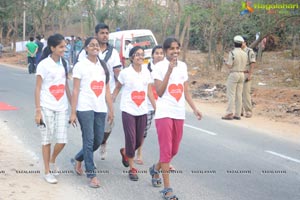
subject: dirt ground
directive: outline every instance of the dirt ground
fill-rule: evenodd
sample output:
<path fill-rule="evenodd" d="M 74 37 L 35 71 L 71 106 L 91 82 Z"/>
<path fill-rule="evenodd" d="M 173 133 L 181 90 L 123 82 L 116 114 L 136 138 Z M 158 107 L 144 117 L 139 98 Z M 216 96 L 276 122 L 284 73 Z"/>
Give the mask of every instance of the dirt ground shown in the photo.
<path fill-rule="evenodd" d="M 288 52 L 265 52 L 263 55 L 262 61 L 256 63 L 255 71 L 252 82 L 252 99 L 254 116 L 260 116 L 276 122 L 283 122 L 300 126 L 300 59 L 291 59 Z M 217 103 L 226 103 L 226 88 L 225 84 L 228 73 L 225 66 L 223 67 L 221 72 L 214 70 L 213 66 L 205 67 L 206 58 L 207 54 L 201 54 L 198 52 L 190 52 L 187 58 L 187 62 L 191 68 L 190 73 L 190 82 L 191 90 L 195 99 L 199 99 L 203 102 L 212 104 Z M 209 91 L 215 87 L 215 91 Z M 224 112 L 225 110 L 226 104 L 224 104 Z M 207 68 L 211 68 L 208 71 Z"/>

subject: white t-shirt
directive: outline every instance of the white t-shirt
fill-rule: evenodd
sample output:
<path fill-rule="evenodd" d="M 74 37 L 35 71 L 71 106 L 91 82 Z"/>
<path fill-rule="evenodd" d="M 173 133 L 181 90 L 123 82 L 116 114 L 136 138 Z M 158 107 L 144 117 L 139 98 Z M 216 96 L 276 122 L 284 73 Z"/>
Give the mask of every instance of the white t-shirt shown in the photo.
<path fill-rule="evenodd" d="M 110 79 L 109 83 L 110 85 L 110 89 L 111 93 L 112 93 L 115 87 L 115 83 L 114 72 L 113 73 L 114 68 L 120 68 L 122 67 L 122 63 L 121 65 L 119 54 L 117 50 L 113 48 L 112 54 L 111 56 L 106 63 L 110 74 Z M 84 50 L 79 54 L 78 59 L 78 61 L 80 61 L 87 57 L 86 51 Z M 108 50 L 107 48 L 104 52 L 100 52 L 99 54 L 99 58 L 103 60 L 104 60 L 105 57 L 107 52 L 108 52 Z"/>
<path fill-rule="evenodd" d="M 49 56 L 49 57 L 44 59 L 38 64 L 37 68 L 36 75 L 40 75 L 43 81 L 42 82 L 41 90 L 40 95 L 40 106 L 43 107 L 56 111 L 64 111 L 68 109 L 68 101 L 65 88 L 66 78 L 65 70 L 61 60 L 57 63 Z"/>
<path fill-rule="evenodd" d="M 106 82 L 105 84 L 106 79 L 105 72 L 99 61 L 95 64 L 86 58 L 74 65 L 73 74 L 73 78 L 77 78 L 80 79 L 80 87 L 77 108 L 78 111 L 87 111 L 91 110 L 97 112 L 107 112 L 107 107 L 105 98 L 106 88 Z"/>
<path fill-rule="evenodd" d="M 147 99 L 147 95 L 148 85 L 151 81 L 150 73 L 146 66 L 143 65 L 142 68 L 141 72 L 136 72 L 132 66 L 131 64 L 130 66 L 121 71 L 118 78 L 119 82 L 123 85 L 122 89 L 122 93 L 120 107 L 121 111 L 123 111 L 135 116 L 145 115 L 148 111 L 147 102 L 146 97 Z"/>
<path fill-rule="evenodd" d="M 188 81 L 187 67 L 184 62 L 178 61 L 176 67 L 174 67 L 169 79 L 167 87 L 162 97 L 158 97 L 156 102 L 156 106 L 155 119 L 166 118 L 166 117 L 176 119 L 185 119 L 185 103 L 184 86 L 184 82 Z M 164 78 L 169 66 L 169 62 L 166 58 L 160 62 L 155 65 L 152 73 L 154 80 L 156 79 L 162 81 Z"/>
<path fill-rule="evenodd" d="M 158 96 L 154 85 L 154 81 L 152 73 L 154 71 L 150 72 L 149 70 L 151 76 L 151 80 L 150 84 L 151 82 L 151 87 L 155 100 L 155 102 L 158 98 Z M 148 111 L 154 111 L 154 109 L 152 105 L 150 100 L 149 99 L 148 97 L 147 99 L 148 107 Z M 151 68 L 153 71 L 153 67 L 154 65 L 151 61 L 150 66 L 151 64 Z M 148 66 L 147 67 L 148 69 Z"/>

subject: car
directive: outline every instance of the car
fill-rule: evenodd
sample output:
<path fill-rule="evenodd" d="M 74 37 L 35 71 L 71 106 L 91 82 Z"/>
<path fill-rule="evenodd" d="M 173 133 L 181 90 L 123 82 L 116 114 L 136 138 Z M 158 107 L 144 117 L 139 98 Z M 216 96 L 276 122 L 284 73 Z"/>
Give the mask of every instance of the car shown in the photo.
<path fill-rule="evenodd" d="M 135 46 L 140 46 L 144 49 L 145 55 L 144 65 L 150 62 L 152 48 L 157 45 L 157 42 L 155 37 L 151 30 L 145 29 L 136 29 L 134 30 L 128 30 L 113 32 L 109 34 L 109 42 L 119 53 L 120 59 L 123 66 L 125 66 L 125 59 L 126 61 L 125 54 L 125 42 L 126 40 L 130 40 L 132 45 Z"/>

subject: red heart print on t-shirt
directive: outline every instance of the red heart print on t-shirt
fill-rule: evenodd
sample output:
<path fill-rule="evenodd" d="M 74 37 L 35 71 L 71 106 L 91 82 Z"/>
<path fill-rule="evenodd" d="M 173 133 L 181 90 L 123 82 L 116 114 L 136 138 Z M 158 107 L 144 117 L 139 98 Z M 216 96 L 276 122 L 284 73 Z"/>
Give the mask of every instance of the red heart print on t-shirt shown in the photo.
<path fill-rule="evenodd" d="M 183 93 L 183 85 L 181 84 L 175 85 L 177 84 L 170 84 L 168 88 L 168 91 L 172 97 L 173 96 L 177 101 L 177 102 L 179 101 Z"/>
<path fill-rule="evenodd" d="M 96 82 L 98 81 L 92 81 L 90 85 L 91 87 L 91 88 L 97 97 L 99 97 L 101 94 L 103 90 L 104 82 L 102 81 Z"/>
<path fill-rule="evenodd" d="M 54 96 L 57 101 L 59 101 L 64 94 L 65 89 L 65 85 L 61 84 L 59 85 L 52 85 L 49 89 L 50 93 Z"/>
<path fill-rule="evenodd" d="M 137 92 L 139 91 L 134 91 L 131 93 L 131 97 L 134 102 L 138 107 L 144 102 L 145 98 L 145 92 L 143 91 Z"/>

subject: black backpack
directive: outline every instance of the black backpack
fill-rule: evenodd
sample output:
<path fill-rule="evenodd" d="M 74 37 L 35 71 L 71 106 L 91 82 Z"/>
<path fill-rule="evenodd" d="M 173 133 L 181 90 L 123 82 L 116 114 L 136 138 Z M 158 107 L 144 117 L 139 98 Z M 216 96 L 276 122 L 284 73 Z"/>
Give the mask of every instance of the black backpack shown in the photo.
<path fill-rule="evenodd" d="M 100 56 L 97 56 L 99 61 L 100 61 L 100 63 L 103 68 L 105 72 L 106 78 L 106 85 L 109 81 L 110 76 L 109 71 L 107 67 L 106 62 L 105 62 L 98 57 Z"/>

